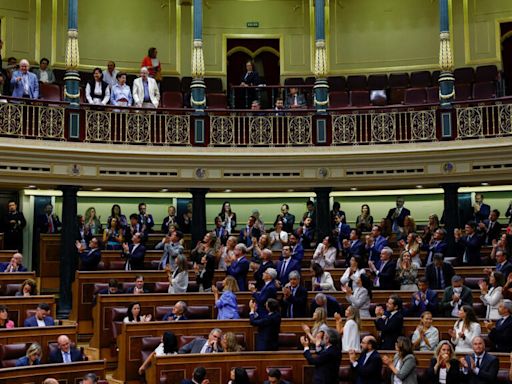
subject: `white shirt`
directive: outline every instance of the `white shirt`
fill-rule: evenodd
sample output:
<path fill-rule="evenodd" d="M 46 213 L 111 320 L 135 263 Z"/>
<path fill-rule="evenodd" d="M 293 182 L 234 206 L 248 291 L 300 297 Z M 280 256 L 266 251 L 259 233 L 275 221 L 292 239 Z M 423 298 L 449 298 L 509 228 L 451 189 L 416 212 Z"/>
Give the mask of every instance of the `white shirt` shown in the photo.
<path fill-rule="evenodd" d="M 48 72 L 45 70 L 40 70 L 39 75 L 39 81 L 45 83 L 49 82 L 48 81 Z"/>
<path fill-rule="evenodd" d="M 342 351 L 347 352 L 351 349 L 355 350 L 356 352 L 360 352 L 360 333 L 357 324 L 354 320 L 350 319 L 345 324 L 343 329 L 342 342 Z"/>
<path fill-rule="evenodd" d="M 43 320 L 41 320 L 36 317 L 37 325 L 39 327 L 45 327 L 46 325 L 43 318 Z"/>
<path fill-rule="evenodd" d="M 402 384 L 402 380 L 397 377 L 397 375 L 394 375 L 393 378 L 393 384 Z M 401 367 L 402 363 L 402 362 L 399 358 L 396 363 L 395 368 L 399 371 Z"/>
<path fill-rule="evenodd" d="M 120 72 L 114 69 L 113 73 L 111 75 L 108 69 L 103 71 L 103 81 L 104 81 L 112 87 L 113 85 L 117 84 L 117 74 Z"/>

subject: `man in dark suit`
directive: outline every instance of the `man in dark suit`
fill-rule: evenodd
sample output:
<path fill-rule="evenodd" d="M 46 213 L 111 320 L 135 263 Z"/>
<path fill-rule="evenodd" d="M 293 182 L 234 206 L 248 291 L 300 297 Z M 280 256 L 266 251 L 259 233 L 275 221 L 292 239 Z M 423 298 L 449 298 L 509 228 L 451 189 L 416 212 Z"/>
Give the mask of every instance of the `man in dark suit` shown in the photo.
<path fill-rule="evenodd" d="M 484 195 L 481 193 L 476 193 L 475 196 L 475 202 L 473 205 L 473 220 L 478 224 L 488 219 L 491 212 L 490 206 L 489 205 L 484 203 Z"/>
<path fill-rule="evenodd" d="M 326 311 L 328 317 L 333 317 L 335 313 L 341 313 L 341 307 L 338 302 L 334 297 L 327 295 L 323 293 L 318 293 L 312 301 L 310 307 L 310 312 L 312 316 L 317 307 L 324 307 Z"/>
<path fill-rule="evenodd" d="M 472 293 L 471 289 L 463 285 L 463 278 L 458 275 L 454 275 L 451 280 L 452 285 L 446 288 L 443 295 L 443 298 L 440 305 L 440 309 L 444 317 L 458 317 L 458 313 L 461 307 L 465 305 L 473 306 L 473 302 Z"/>
<path fill-rule="evenodd" d="M 279 302 L 274 299 L 267 299 L 266 306 L 267 314 L 263 316 L 259 316 L 257 312 L 257 303 L 253 300 L 249 301 L 250 313 L 250 324 L 258 327 L 258 334 L 256 340 L 256 351 L 277 351 L 279 347 L 279 336 L 281 320 L 281 315 L 279 309 Z"/>
<path fill-rule="evenodd" d="M 285 104 L 286 108 L 296 109 L 299 108 L 305 108 L 306 106 L 306 100 L 304 96 L 305 95 L 300 94 L 297 88 L 293 87 L 289 89 L 289 93 L 287 97 L 286 96 L 286 100 Z"/>
<path fill-rule="evenodd" d="M 501 301 L 498 306 L 498 311 L 501 318 L 494 323 L 487 321 L 485 323 L 485 328 L 489 331 L 488 336 L 493 345 L 492 350 L 498 352 L 503 352 L 510 353 L 512 349 L 512 301 L 507 299 Z"/>
<path fill-rule="evenodd" d="M 282 253 L 283 259 L 277 263 L 277 267 L 278 279 L 282 285 L 280 286 L 285 286 L 288 282 L 288 277 L 291 271 L 299 271 L 300 273 L 301 268 L 299 263 L 291 258 L 291 250 L 290 246 L 283 246 Z"/>
<path fill-rule="evenodd" d="M 298 237 L 294 234 L 289 235 L 289 245 L 291 253 L 291 258 L 296 261 L 297 261 L 299 265 L 300 265 L 304 257 L 304 248 L 300 241 L 299 243 Z"/>
<path fill-rule="evenodd" d="M 472 343 L 473 353 L 466 355 L 464 358 L 460 358 L 461 369 L 463 374 L 463 381 L 469 384 L 487 384 L 496 383 L 499 369 L 499 361 L 497 357 L 485 352 L 485 344 L 484 340 L 480 335 L 473 338 Z"/>
<path fill-rule="evenodd" d="M 259 239 L 261 235 L 261 231 L 258 227 L 254 225 L 257 219 L 253 216 L 249 216 L 246 226 L 242 229 L 240 231 L 238 242 L 243 244 L 247 247 L 251 246 L 253 242 L 253 238 Z"/>
<path fill-rule="evenodd" d="M 283 230 L 288 233 L 292 233 L 295 221 L 295 217 L 293 214 L 289 213 L 289 205 L 284 203 L 281 207 L 281 213 L 276 216 L 276 219 L 274 223 L 274 228 L 279 220 L 283 222 Z"/>
<path fill-rule="evenodd" d="M 421 249 L 425 249 L 428 251 L 425 265 L 428 266 L 433 262 L 433 256 L 437 253 L 444 255 L 446 255 L 447 248 L 448 244 L 445 240 L 446 236 L 446 230 L 442 229 L 443 228 L 438 228 L 434 233 L 429 244 L 423 244 Z"/>
<path fill-rule="evenodd" d="M 429 287 L 434 290 L 444 290 L 451 282 L 452 277 L 455 275 L 454 269 L 451 264 L 447 263 L 443 261 L 443 254 L 438 253 L 433 256 L 433 262 L 429 265 L 426 268 L 425 276 L 429 284 Z"/>
<path fill-rule="evenodd" d="M 395 278 L 396 274 L 396 261 L 391 260 L 393 251 L 390 247 L 384 247 L 381 251 L 380 260 L 377 264 L 370 260 L 368 263 L 369 264 L 369 268 L 373 275 L 375 275 L 374 281 L 374 285 L 376 289 L 387 290 L 391 290 L 395 288 L 396 284 Z"/>
<path fill-rule="evenodd" d="M 23 256 L 20 252 L 15 252 L 11 258 L 10 262 L 8 262 L 0 263 L 0 272 L 27 272 L 27 268 L 22 264 L 23 262 Z"/>
<path fill-rule="evenodd" d="M 358 229 L 352 229 L 348 240 L 343 240 L 342 245 L 342 249 L 341 249 L 344 259 L 345 257 L 346 262 L 345 266 L 348 267 L 350 259 L 354 256 L 358 256 L 364 259 L 365 253 L 365 247 L 363 242 L 360 238 L 362 232 Z"/>
<path fill-rule="evenodd" d="M 418 281 L 418 286 L 419 290 L 412 295 L 412 301 L 410 309 L 407 311 L 407 315 L 412 317 L 419 316 L 425 311 L 429 311 L 435 316 L 438 310 L 438 303 L 437 292 L 429 289 L 429 285 L 427 280 L 425 277 L 421 277 Z"/>
<path fill-rule="evenodd" d="M 392 230 L 394 233 L 398 233 L 400 228 L 403 228 L 404 222 L 405 217 L 410 216 L 411 214 L 410 210 L 404 207 L 404 203 L 405 201 L 403 197 L 399 196 L 396 199 L 396 207 L 389 210 L 389 211 L 386 217 L 392 224 Z"/>
<path fill-rule="evenodd" d="M 154 221 L 152 215 L 147 213 L 147 207 L 145 203 L 141 202 L 138 206 L 139 213 L 138 214 L 138 222 L 141 226 L 141 231 L 144 235 L 144 237 L 147 237 L 147 234 L 151 232 L 154 225 Z"/>
<path fill-rule="evenodd" d="M 344 241 L 349 239 L 350 237 L 351 232 L 350 225 L 347 224 L 342 222 L 342 220 L 341 216 L 336 216 L 335 220 L 336 224 L 333 230 L 332 234 L 335 239 L 336 239 L 335 242 L 334 246 L 338 249 L 342 249 L 343 247 L 343 243 Z"/>
<path fill-rule="evenodd" d="M 254 278 L 256 281 L 256 289 L 261 290 L 265 284 L 263 280 L 263 274 L 268 268 L 272 268 L 276 269 L 276 267 L 272 261 L 272 251 L 268 249 L 265 249 L 261 251 L 260 261 L 261 260 L 260 264 L 253 262 L 251 262 L 251 266 L 253 270 L 257 269 L 254 273 Z"/>
<path fill-rule="evenodd" d="M 355 351 L 351 350 L 349 351 L 349 355 L 351 372 L 353 372 L 355 377 L 355 384 L 381 384 L 382 380 L 382 360 L 377 350 L 378 344 L 374 336 L 365 336 L 361 342 L 361 352 L 358 359 L 357 359 Z"/>
<path fill-rule="evenodd" d="M 459 249 L 459 252 L 462 256 L 462 264 L 466 266 L 477 266 L 481 265 L 480 252 L 481 247 L 482 243 L 482 239 L 476 232 L 476 222 L 468 222 L 465 226 L 465 231 L 466 235 L 462 236 L 460 229 L 454 229 L 454 235 L 455 241 Z"/>
<path fill-rule="evenodd" d="M 376 317 L 375 324 L 377 330 L 381 332 L 380 338 L 381 340 L 380 349 L 387 350 L 394 350 L 396 341 L 403 333 L 403 316 L 401 312 L 402 305 L 402 301 L 398 295 L 391 295 L 386 303 L 386 312 L 381 305 L 376 307 L 375 312 Z"/>
<path fill-rule="evenodd" d="M 101 252 L 99 248 L 99 243 L 97 238 L 93 237 L 89 242 L 89 246 L 90 247 L 86 248 L 77 240 L 76 245 L 81 263 L 80 270 L 85 271 L 96 271 L 101 260 Z"/>
<path fill-rule="evenodd" d="M 146 250 L 143 244 L 141 243 L 142 239 L 142 234 L 139 232 L 132 236 L 132 244 L 129 245 L 126 243 L 123 244 L 123 250 L 121 256 L 122 258 L 126 259 L 125 270 L 144 270 L 144 259 Z"/>
<path fill-rule="evenodd" d="M 227 270 L 227 275 L 231 275 L 237 280 L 238 286 L 241 291 L 247 291 L 247 274 L 251 263 L 247 260 L 246 256 L 247 249 L 244 244 L 237 244 L 234 249 L 234 254 L 237 259 L 228 265 Z"/>
<path fill-rule="evenodd" d="M 316 209 L 315 204 L 312 200 L 308 200 L 306 203 L 307 210 L 303 215 L 300 225 L 303 225 L 306 218 L 311 218 L 312 222 L 311 221 L 311 226 L 313 229 L 316 228 Z"/>
<path fill-rule="evenodd" d="M 50 316 L 50 306 L 46 303 L 40 303 L 37 307 L 34 315 L 25 319 L 24 323 L 24 327 L 33 327 L 54 326 L 56 321 Z"/>
<path fill-rule="evenodd" d="M 308 316 L 307 306 L 307 289 L 300 284 L 300 275 L 298 271 L 294 270 L 288 276 L 289 281 L 283 288 L 283 295 L 281 301 L 281 305 L 282 317 L 289 318 L 299 318 Z"/>
<path fill-rule="evenodd" d="M 176 208 L 173 206 L 169 206 L 168 209 L 168 216 L 163 219 L 161 227 L 161 232 L 165 235 L 170 234 L 169 231 L 169 227 L 172 225 L 178 226 L 178 218 L 176 214 Z"/>
<path fill-rule="evenodd" d="M 181 381 L 181 384 L 209 384 L 210 382 L 207 378 L 207 372 L 205 368 L 200 366 L 194 369 L 193 373 L 193 377 L 191 380 L 185 379 Z"/>
<path fill-rule="evenodd" d="M 17 210 L 17 205 L 15 201 L 11 200 L 8 203 L 8 211 L 4 217 L 3 221 L 4 237 L 4 249 L 16 250 L 19 252 L 23 252 L 23 230 L 26 225 L 26 221 L 22 212 Z"/>
<path fill-rule="evenodd" d="M 368 261 L 372 261 L 375 263 L 379 262 L 381 252 L 383 248 L 388 246 L 388 242 L 386 238 L 381 235 L 382 229 L 379 225 L 374 225 L 370 234 L 366 236 L 366 243 L 365 247 L 368 254 Z"/>
<path fill-rule="evenodd" d="M 48 234 L 57 233 L 59 232 L 62 225 L 57 215 L 53 213 L 53 208 L 52 204 L 47 204 L 44 209 L 43 214 L 39 215 L 37 220 L 38 226 L 40 233 Z"/>
<path fill-rule="evenodd" d="M 498 221 L 500 214 L 499 210 L 495 209 L 490 212 L 489 218 L 479 223 L 478 224 L 478 230 L 480 233 L 483 240 L 483 244 L 488 245 L 492 245 L 493 241 L 497 241 L 501 233 L 501 225 Z"/>
<path fill-rule="evenodd" d="M 222 330 L 218 328 L 211 329 L 207 340 L 203 337 L 198 337 L 186 344 L 181 348 L 179 349 L 178 353 L 181 354 L 198 353 L 202 354 L 211 353 L 223 352 L 221 345 Z"/>
<path fill-rule="evenodd" d="M 188 320 L 187 316 L 186 315 L 187 310 L 187 306 L 185 302 L 183 301 L 179 301 L 177 302 L 176 302 L 171 311 L 170 311 L 166 314 L 163 316 L 162 321 L 177 321 Z"/>
<path fill-rule="evenodd" d="M 312 384 L 330 384 L 339 382 L 339 369 L 341 361 L 341 351 L 339 347 L 339 334 L 334 330 L 330 328 L 325 331 L 322 341 L 321 332 L 317 332 L 317 340 L 310 340 L 305 336 L 301 336 L 301 343 L 304 348 L 304 356 L 310 365 L 315 366 Z M 312 341 L 318 348 L 323 344 L 324 347 L 319 351 L 315 357 L 311 354 L 309 346 Z"/>
<path fill-rule="evenodd" d="M 268 371 L 268 380 L 265 380 L 263 384 L 290 384 L 289 382 L 281 378 L 283 376 L 282 375 L 281 371 L 277 368 L 270 368 Z"/>
<path fill-rule="evenodd" d="M 51 352 L 49 356 L 49 363 L 68 363 L 80 361 L 84 361 L 84 357 L 81 351 L 75 347 L 72 347 L 70 339 L 65 335 L 60 335 L 57 340 L 58 345 L 58 349 Z"/>
<path fill-rule="evenodd" d="M 265 305 L 268 299 L 271 298 L 276 299 L 277 291 L 275 283 L 275 279 L 277 276 L 277 271 L 273 268 L 268 268 L 263 274 L 264 285 L 259 292 L 254 284 L 249 284 L 249 289 L 252 293 L 252 296 L 255 301 L 257 305 L 257 311 L 259 316 L 263 316 L 267 314 L 267 311 Z"/>
<path fill-rule="evenodd" d="M 149 291 L 144 285 L 144 276 L 142 275 L 137 275 L 135 278 L 135 283 L 134 285 L 129 287 L 126 292 L 128 294 L 142 294 L 149 293 Z"/>
<path fill-rule="evenodd" d="M 506 280 L 508 276 L 512 271 L 512 263 L 509 262 L 506 258 L 506 256 L 503 250 L 499 249 L 498 248 L 495 252 L 496 266 L 495 270 L 503 274 Z M 486 268 L 485 267 L 484 272 L 489 275 L 491 274 L 492 270 L 491 268 Z"/>
<path fill-rule="evenodd" d="M 339 216 L 344 224 L 346 224 L 346 216 L 345 211 L 341 210 L 341 206 L 339 202 L 335 201 L 333 204 L 332 210 L 330 212 L 330 225 L 333 230 L 336 225 L 336 217 Z"/>

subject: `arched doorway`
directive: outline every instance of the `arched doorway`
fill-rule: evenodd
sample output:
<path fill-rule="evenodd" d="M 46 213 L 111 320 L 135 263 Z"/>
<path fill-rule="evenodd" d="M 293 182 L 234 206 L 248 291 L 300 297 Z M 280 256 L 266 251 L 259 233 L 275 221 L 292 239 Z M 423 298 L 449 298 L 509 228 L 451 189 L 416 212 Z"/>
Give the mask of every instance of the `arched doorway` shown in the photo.
<path fill-rule="evenodd" d="M 248 60 L 252 60 L 263 84 L 272 85 L 279 85 L 280 81 L 280 64 L 279 39 L 258 39 L 236 38 L 229 38 L 227 41 L 227 81 L 228 87 L 235 85 L 239 85 L 245 73 L 245 64 Z M 241 94 L 237 94 L 236 107 L 243 108 L 247 107 L 246 102 Z M 264 94 L 262 94 L 262 104 L 268 104 Z"/>

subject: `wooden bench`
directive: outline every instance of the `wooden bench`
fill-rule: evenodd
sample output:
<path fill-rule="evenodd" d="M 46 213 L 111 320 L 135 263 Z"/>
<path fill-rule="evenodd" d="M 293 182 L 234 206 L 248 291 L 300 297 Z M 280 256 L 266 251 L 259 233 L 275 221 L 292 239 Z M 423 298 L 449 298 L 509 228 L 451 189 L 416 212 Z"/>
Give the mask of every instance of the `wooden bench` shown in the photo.
<path fill-rule="evenodd" d="M 55 297 L 52 295 L 40 295 L 36 296 L 25 297 L 5 296 L 0 296 L 0 304 L 6 305 L 8 309 L 9 317 L 18 327 L 23 325 L 24 322 L 27 317 L 27 311 L 32 311 L 36 309 L 37 305 L 44 302 L 50 306 L 51 310 L 51 316 L 55 318 L 56 316 L 56 306 Z"/>
<path fill-rule="evenodd" d="M 106 374 L 106 362 L 103 360 L 92 361 L 76 362 L 65 364 L 51 364 L 26 367 L 20 367 L 0 369 L 0 383 L 16 384 L 37 383 L 41 383 L 47 378 L 51 377 L 56 379 L 61 383 L 79 383 L 85 374 L 90 373 L 94 373 L 101 378 L 105 378 Z"/>
<path fill-rule="evenodd" d="M 285 379 L 290 380 L 294 383 L 311 384 L 313 375 L 313 367 L 307 364 L 302 352 L 244 352 L 240 353 L 196 354 L 154 357 L 151 365 L 146 371 L 146 381 L 152 383 L 178 383 L 185 378 L 191 378 L 195 367 L 200 366 L 205 367 L 211 384 L 219 384 L 229 382 L 231 369 L 235 367 L 242 367 L 246 369 L 249 375 L 251 383 L 261 383 L 267 379 L 267 369 L 272 368 L 280 368 L 285 374 Z M 433 353 L 425 352 L 416 352 L 418 375 L 425 375 L 425 370 L 429 365 Z M 509 359 L 508 354 L 496 354 L 500 361 L 501 369 L 507 369 L 509 365 Z M 343 353 L 340 373 L 348 372 L 348 355 Z M 382 351 L 392 356 L 395 351 Z M 342 380 L 347 381 L 348 377 L 339 376 Z M 137 383 L 133 380 L 129 380 L 125 383 Z"/>
<path fill-rule="evenodd" d="M 118 364 L 114 378 L 124 381 L 138 378 L 138 369 L 141 363 L 142 340 L 146 337 L 161 337 L 165 331 L 172 331 L 177 337 L 184 336 L 207 336 L 210 330 L 217 327 L 226 332 L 232 332 L 238 335 L 243 335 L 246 351 L 254 351 L 257 328 L 251 326 L 247 319 L 238 320 L 193 320 L 173 322 L 165 322 L 161 321 L 146 323 L 138 323 L 122 324 L 120 332 L 117 336 L 118 355 L 117 360 Z M 303 335 L 302 324 L 307 324 L 311 326 L 313 322 L 309 317 L 304 319 L 282 319 L 280 331 L 283 335 L 284 347 L 290 350 L 301 349 L 299 338 Z M 441 339 L 449 339 L 448 330 L 453 328 L 455 318 L 434 318 L 434 324 L 439 330 Z M 378 333 L 374 325 L 374 319 L 362 319 L 362 335 L 371 334 L 378 338 Z M 419 323 L 419 318 L 404 318 L 404 335 L 411 336 Z M 335 320 L 328 320 L 328 326 L 335 328 Z M 115 357 L 111 357 L 111 361 L 115 361 Z M 482 321 L 481 326 L 485 330 Z"/>
<path fill-rule="evenodd" d="M 77 325 L 64 325 L 60 326 L 41 327 L 33 328 L 29 328 L 23 327 L 11 329 L 0 329 L 0 345 L 4 345 L 18 343 L 38 343 L 42 348 L 42 362 L 45 363 L 48 361 L 49 351 L 49 343 L 57 342 L 58 337 L 63 334 L 67 335 L 73 342 L 77 341 Z"/>
<path fill-rule="evenodd" d="M 32 279 L 36 281 L 36 277 L 35 272 L 20 272 L 12 273 L 0 272 L 0 296 L 4 296 L 10 284 L 20 284 L 27 279 Z"/>

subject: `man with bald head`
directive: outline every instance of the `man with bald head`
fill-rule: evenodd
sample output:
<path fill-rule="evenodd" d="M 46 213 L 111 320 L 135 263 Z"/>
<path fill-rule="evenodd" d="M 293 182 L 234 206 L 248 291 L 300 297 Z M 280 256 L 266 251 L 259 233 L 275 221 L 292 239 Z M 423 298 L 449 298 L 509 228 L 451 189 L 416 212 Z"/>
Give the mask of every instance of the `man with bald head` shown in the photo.
<path fill-rule="evenodd" d="M 157 83 L 153 78 L 149 77 L 149 72 L 146 67 L 142 67 L 140 71 L 140 77 L 134 80 L 132 91 L 133 100 L 135 107 L 152 108 L 158 108 L 160 99 L 160 94 Z"/>
<path fill-rule="evenodd" d="M 382 380 L 381 374 L 382 364 L 382 360 L 377 350 L 378 343 L 374 336 L 369 335 L 364 337 L 361 342 L 361 352 L 358 359 L 354 350 L 349 350 L 350 368 L 355 374 L 356 379 L 355 384 L 380 384 Z"/>
<path fill-rule="evenodd" d="M 499 362 L 498 358 L 486 352 L 484 339 L 480 336 L 475 336 L 472 341 L 472 346 L 473 352 L 463 357 L 459 360 L 464 378 L 463 381 L 469 384 L 487 384 L 496 383 L 499 369 Z"/>
<path fill-rule="evenodd" d="M 84 357 L 81 351 L 75 347 L 71 347 L 71 342 L 68 336 L 64 335 L 60 335 L 57 340 L 58 345 L 58 349 L 50 352 L 49 359 L 49 363 L 69 363 L 79 361 L 83 361 Z"/>
<path fill-rule="evenodd" d="M 56 379 L 52 378 L 48 378 L 46 379 L 41 383 L 44 384 L 59 384 L 59 383 Z"/>
<path fill-rule="evenodd" d="M 10 262 L 8 262 L 0 263 L 0 272 L 27 272 L 27 268 L 23 266 L 23 257 L 21 253 L 17 252 L 16 251 L 11 258 Z"/>
<path fill-rule="evenodd" d="M 27 59 L 22 59 L 19 64 L 19 70 L 14 71 L 12 75 L 11 80 L 12 96 L 15 97 L 22 98 L 39 99 L 39 83 L 36 75 L 30 72 L 29 71 L 30 65 Z"/>

